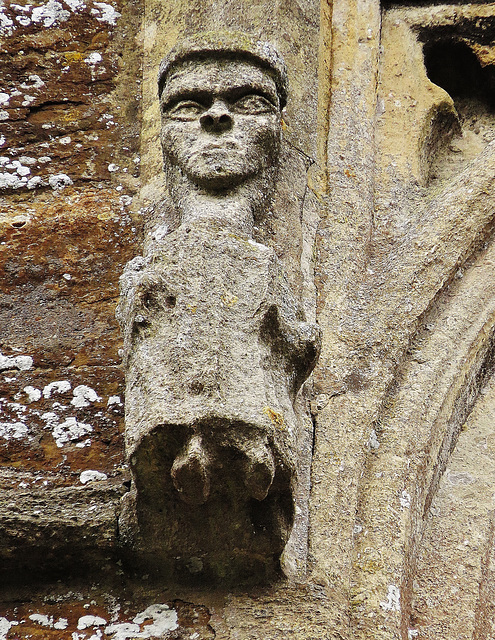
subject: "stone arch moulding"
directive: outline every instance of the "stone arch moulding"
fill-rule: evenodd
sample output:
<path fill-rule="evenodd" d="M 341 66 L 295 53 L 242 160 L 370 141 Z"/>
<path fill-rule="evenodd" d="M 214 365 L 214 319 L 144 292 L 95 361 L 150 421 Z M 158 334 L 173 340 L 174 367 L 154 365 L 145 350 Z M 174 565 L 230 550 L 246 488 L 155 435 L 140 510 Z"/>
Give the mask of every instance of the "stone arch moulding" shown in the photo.
<path fill-rule="evenodd" d="M 473 581 L 459 580 L 459 596 L 454 595 L 452 580 L 447 577 L 443 596 L 427 585 L 431 577 L 426 559 L 435 559 L 440 574 L 452 558 L 446 541 L 435 556 L 432 519 L 439 503 L 446 504 L 450 471 L 446 472 L 460 434 L 463 442 L 471 436 L 461 430 L 472 421 L 487 392 L 493 363 L 494 292 L 493 287 L 493 199 L 494 165 L 493 120 L 482 111 L 478 118 L 484 141 L 478 145 L 465 121 L 458 95 L 451 95 L 429 77 L 422 44 L 443 39 L 466 40 L 488 68 L 494 64 L 480 51 L 487 35 L 493 33 L 494 4 L 477 5 L 460 3 L 436 7 L 394 3 L 383 15 L 377 118 L 377 152 L 374 227 L 370 244 L 369 281 L 376 284 L 362 324 L 366 331 L 372 326 L 370 343 L 387 355 L 378 366 L 387 370 L 387 382 L 376 395 L 377 405 L 368 442 L 367 460 L 359 484 L 354 535 L 351 626 L 359 638 L 370 638 L 380 628 L 380 638 L 451 637 L 466 632 L 471 639 L 485 637 L 479 630 L 487 627 L 486 598 L 492 587 L 488 550 L 492 541 L 491 502 L 480 496 L 479 517 L 483 531 L 476 551 L 470 553 Z M 462 598 L 469 617 L 446 623 L 447 598 Z M 451 534 L 459 524 L 452 514 Z M 448 535 L 436 524 L 441 540 Z M 463 146 L 474 140 L 471 150 Z M 391 273 L 397 274 L 391 285 Z"/>
<path fill-rule="evenodd" d="M 410 344 L 407 357 L 397 373 L 391 389 L 385 399 L 375 428 L 377 439 L 370 451 L 357 516 L 355 559 L 356 593 L 366 590 L 378 618 L 384 618 L 406 637 L 409 630 L 417 631 L 411 603 L 422 595 L 414 592 L 417 559 L 435 495 L 463 427 L 466 423 L 484 385 L 489 381 L 494 366 L 495 300 L 494 272 L 495 246 L 492 240 L 466 267 L 461 278 L 455 280 L 438 295 L 434 304 L 421 318 L 420 328 Z M 491 504 L 485 505 L 487 518 L 491 510 Z M 481 564 L 482 556 L 476 559 Z"/>
<path fill-rule="evenodd" d="M 396 394 L 408 396 L 410 380 L 402 380 L 403 366 L 407 372 L 413 347 L 426 318 L 433 318 L 443 299 L 447 297 L 493 231 L 494 145 L 486 144 L 477 157 L 466 157 L 437 184 L 428 183 L 422 166 L 429 153 L 424 147 L 434 138 L 427 130 L 438 105 L 446 105 L 453 115 L 456 101 L 427 77 L 417 26 L 446 26 L 454 32 L 457 24 L 476 28 L 478 10 L 481 24 L 490 24 L 492 6 L 458 4 L 433 8 L 408 4 L 400 9 L 397 3 L 382 14 L 381 47 L 377 87 L 373 94 L 375 147 L 357 126 L 350 132 L 334 132 L 335 157 L 329 158 L 332 167 L 343 147 L 349 150 L 333 190 L 340 196 L 342 182 L 349 178 L 349 187 L 342 197 L 342 208 L 360 202 L 349 214 L 362 221 L 368 200 L 363 195 L 370 166 L 374 174 L 374 200 L 368 240 L 355 260 L 350 255 L 344 269 L 358 269 L 360 255 L 366 255 L 366 262 L 355 282 L 346 286 L 339 310 L 332 296 L 327 305 L 340 320 L 336 323 L 320 298 L 320 315 L 325 327 L 323 353 L 316 375 L 319 390 L 316 443 L 313 521 L 323 528 L 333 522 L 333 541 L 349 549 L 353 562 L 350 581 L 352 630 L 360 638 L 378 637 L 393 638 L 415 633 L 414 616 L 407 618 L 410 596 L 401 584 L 385 577 L 396 566 L 401 577 L 406 574 L 416 551 L 407 554 L 409 514 L 415 493 L 396 485 L 402 433 L 411 433 L 410 440 L 414 445 L 414 433 L 423 422 L 430 430 L 433 411 L 420 396 L 413 424 L 399 422 L 400 412 L 394 413 Z M 452 392 L 458 411 L 463 405 L 462 389 L 471 389 L 469 379 L 483 366 L 475 360 L 484 354 L 476 348 L 475 333 L 466 339 L 465 353 L 473 356 L 472 370 L 465 381 L 462 369 L 452 373 Z M 315 526 L 313 544 L 326 548 L 332 586 L 345 584 L 345 554 L 332 556 L 331 539 L 320 537 Z M 377 150 L 375 157 L 363 168 L 350 150 L 356 139 Z M 324 491 L 341 507 L 324 520 L 317 511 L 326 498 Z M 348 516 L 356 519 L 346 540 L 342 524 Z M 344 221 L 336 207 L 333 219 L 336 236 Z M 344 62 L 337 54 L 335 73 L 344 74 Z M 433 377 L 421 388 L 428 399 Z M 357 173 L 362 201 L 354 196 Z M 335 327 L 335 342 L 329 345 L 330 330 Z M 357 485 L 355 511 L 350 496 Z M 343 437 L 349 445 L 346 452 L 339 446 Z M 320 293 L 334 285 L 322 281 Z M 321 234 L 321 247 L 332 245 Z M 383 419 L 387 419 L 388 430 L 381 432 Z M 413 460 L 405 460 L 406 473 Z M 350 226 L 348 238 L 358 226 Z"/>

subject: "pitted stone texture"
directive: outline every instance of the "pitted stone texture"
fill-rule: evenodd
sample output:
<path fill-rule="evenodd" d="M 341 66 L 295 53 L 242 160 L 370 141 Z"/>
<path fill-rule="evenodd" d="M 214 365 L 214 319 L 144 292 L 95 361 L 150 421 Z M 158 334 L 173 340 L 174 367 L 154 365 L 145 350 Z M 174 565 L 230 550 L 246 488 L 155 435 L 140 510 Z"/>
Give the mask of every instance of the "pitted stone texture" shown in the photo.
<path fill-rule="evenodd" d="M 124 328 L 127 375 L 126 410 L 126 442 L 137 489 L 139 529 L 145 547 L 163 549 L 168 556 L 202 555 L 211 550 L 226 555 L 237 552 L 269 557 L 282 552 L 293 518 L 292 487 L 299 434 L 293 403 L 297 392 L 315 364 L 319 348 L 319 333 L 316 326 L 305 322 L 302 309 L 291 291 L 273 250 L 206 220 L 183 226 L 165 238 L 149 263 L 139 258 L 129 265 L 123 277 L 119 319 Z M 205 505 L 202 511 L 187 507 L 182 504 Z M 196 528 L 200 519 L 209 524 Z M 180 522 L 181 537 L 175 535 Z"/>

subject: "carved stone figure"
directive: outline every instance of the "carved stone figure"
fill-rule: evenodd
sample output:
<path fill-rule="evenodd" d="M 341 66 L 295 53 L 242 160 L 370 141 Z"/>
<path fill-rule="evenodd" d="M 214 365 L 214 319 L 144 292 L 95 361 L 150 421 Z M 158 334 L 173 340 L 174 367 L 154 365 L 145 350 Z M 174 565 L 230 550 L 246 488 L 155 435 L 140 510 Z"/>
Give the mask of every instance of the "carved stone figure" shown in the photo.
<path fill-rule="evenodd" d="M 274 250 L 251 239 L 254 218 L 267 213 L 278 165 L 281 111 L 286 102 L 286 78 L 282 61 L 271 47 L 242 38 L 229 39 L 207 36 L 176 48 L 161 64 L 159 86 L 163 122 L 161 135 L 168 186 L 181 223 L 176 230 L 153 244 L 147 257 L 132 260 L 121 279 L 122 295 L 118 313 L 125 337 L 126 390 L 126 445 L 134 483 L 120 525 L 141 552 L 148 553 L 172 575 L 178 570 L 217 578 L 237 575 L 261 577 L 271 574 L 287 541 L 293 522 L 293 488 L 297 473 L 298 418 L 293 408 L 296 395 L 315 364 L 319 350 L 319 332 L 315 324 L 306 323 L 301 305 L 292 292 Z"/>

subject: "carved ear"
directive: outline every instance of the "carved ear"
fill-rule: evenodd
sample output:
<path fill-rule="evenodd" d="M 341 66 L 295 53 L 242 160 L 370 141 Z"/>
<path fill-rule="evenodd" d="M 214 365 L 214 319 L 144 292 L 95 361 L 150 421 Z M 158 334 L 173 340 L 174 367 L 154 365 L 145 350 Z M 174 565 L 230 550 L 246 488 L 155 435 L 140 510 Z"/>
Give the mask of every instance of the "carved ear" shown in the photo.
<path fill-rule="evenodd" d="M 297 387 L 295 390 L 296 393 L 303 383 L 310 374 L 315 366 L 321 350 L 321 331 L 317 324 L 306 322 L 301 322 L 297 328 L 299 349 L 297 355 L 299 359 L 299 369 L 300 373 L 299 378 L 296 382 Z"/>
<path fill-rule="evenodd" d="M 296 395 L 298 391 L 313 369 L 318 359 L 321 347 L 321 332 L 318 326 L 312 323 L 286 320 L 275 305 L 271 305 L 265 314 L 261 327 L 261 337 L 270 347 L 275 356 L 285 360 L 288 376 L 292 383 L 292 396 Z"/>

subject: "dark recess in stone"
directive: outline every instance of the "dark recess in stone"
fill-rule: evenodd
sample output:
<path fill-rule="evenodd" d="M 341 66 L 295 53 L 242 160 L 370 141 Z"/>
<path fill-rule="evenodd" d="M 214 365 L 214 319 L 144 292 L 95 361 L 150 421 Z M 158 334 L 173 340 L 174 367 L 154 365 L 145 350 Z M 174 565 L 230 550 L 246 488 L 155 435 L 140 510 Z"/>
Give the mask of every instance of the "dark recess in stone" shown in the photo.
<path fill-rule="evenodd" d="M 424 57 L 427 73 L 430 80 L 447 91 L 454 100 L 466 98 L 475 98 L 494 111 L 495 107 L 495 70 L 491 66 L 483 68 L 473 51 L 463 42 L 451 40 L 444 41 L 442 40 L 424 44 Z"/>

